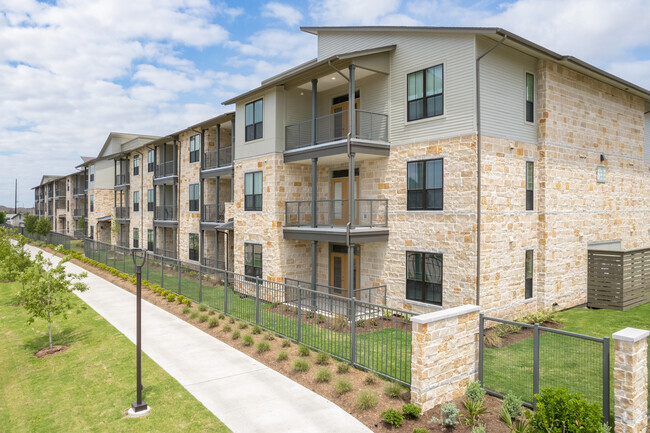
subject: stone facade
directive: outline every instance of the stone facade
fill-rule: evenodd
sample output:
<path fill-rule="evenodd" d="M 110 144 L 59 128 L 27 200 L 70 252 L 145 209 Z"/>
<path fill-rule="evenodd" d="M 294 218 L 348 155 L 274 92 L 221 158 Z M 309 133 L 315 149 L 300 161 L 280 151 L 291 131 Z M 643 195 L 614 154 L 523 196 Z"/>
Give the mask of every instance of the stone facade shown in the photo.
<path fill-rule="evenodd" d="M 110 226 L 110 222 L 98 222 L 97 219 L 100 218 L 113 215 L 114 211 L 114 197 L 112 189 L 101 189 L 96 188 L 92 189 L 89 189 L 88 194 L 89 205 L 90 207 L 90 195 L 94 196 L 94 211 L 91 212 L 89 207 L 88 219 L 88 227 L 94 227 L 94 238 L 99 241 L 103 242 L 110 243 L 112 239 L 112 234 Z"/>
<path fill-rule="evenodd" d="M 645 433 L 648 426 L 648 348 L 647 339 L 650 331 L 627 328 L 613 334 L 614 344 L 614 389 L 615 411 L 615 433 Z"/>

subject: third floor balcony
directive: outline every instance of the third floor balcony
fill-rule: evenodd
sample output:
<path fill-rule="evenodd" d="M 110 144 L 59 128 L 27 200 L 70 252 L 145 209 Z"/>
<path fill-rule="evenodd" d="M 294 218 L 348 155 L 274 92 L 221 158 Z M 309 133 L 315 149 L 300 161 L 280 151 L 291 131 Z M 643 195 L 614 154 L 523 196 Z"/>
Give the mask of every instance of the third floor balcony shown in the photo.
<path fill-rule="evenodd" d="M 123 174 L 116 174 L 115 177 L 115 181 L 114 185 L 116 188 L 121 187 L 128 186 L 130 181 L 128 172 Z"/>
<path fill-rule="evenodd" d="M 129 208 L 124 206 L 120 207 L 116 207 L 115 210 L 115 214 L 117 219 L 120 220 L 124 220 L 129 219 Z"/>
<path fill-rule="evenodd" d="M 225 223 L 225 204 L 226 203 L 222 202 L 218 204 L 207 204 L 203 205 L 203 212 L 201 217 L 201 221 L 207 223 Z"/>
<path fill-rule="evenodd" d="M 158 179 L 163 178 L 172 178 L 177 176 L 177 165 L 176 160 L 171 160 L 156 165 L 154 178 Z"/>
<path fill-rule="evenodd" d="M 177 222 L 177 211 L 176 206 L 170 205 L 163 206 L 156 206 L 154 216 L 154 220 L 158 221 Z"/>
<path fill-rule="evenodd" d="M 232 146 L 206 151 L 203 156 L 202 165 L 202 170 L 206 171 L 226 167 L 230 168 L 232 165 Z"/>

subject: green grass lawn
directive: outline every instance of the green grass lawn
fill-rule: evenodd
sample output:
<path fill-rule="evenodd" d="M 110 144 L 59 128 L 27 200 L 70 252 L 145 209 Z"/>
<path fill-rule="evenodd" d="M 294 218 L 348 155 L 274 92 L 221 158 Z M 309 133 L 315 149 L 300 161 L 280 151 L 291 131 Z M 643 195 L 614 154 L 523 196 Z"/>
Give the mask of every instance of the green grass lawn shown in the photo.
<path fill-rule="evenodd" d="M 602 345 L 583 340 L 545 332 L 540 338 L 540 388 L 560 386 L 567 387 L 570 392 L 579 392 L 590 401 L 602 404 Z M 486 388 L 502 393 L 513 392 L 528 402 L 532 401 L 533 357 L 533 342 L 530 338 L 506 347 L 486 349 L 484 361 L 484 381 Z M 594 310 L 583 308 L 576 308 L 558 313 L 557 317 L 564 325 L 563 330 L 597 337 L 610 337 L 614 333 L 626 327 L 650 329 L 650 303 L 626 311 Z M 613 374 L 610 375 L 610 410 L 613 411 Z M 610 340 L 610 371 L 613 371 L 614 361 L 613 341 Z"/>
<path fill-rule="evenodd" d="M 175 380 L 143 354 L 143 369 L 144 399 L 152 408 L 151 415 L 138 419 L 125 418 L 124 412 L 135 399 L 135 346 L 124 336 L 90 308 L 69 316 L 67 320 L 56 318 L 53 324 L 53 343 L 70 346 L 65 352 L 39 360 L 33 354 L 48 344 L 47 323 L 41 319 L 28 326 L 26 312 L 21 308 L 11 306 L 11 299 L 20 286 L 16 283 L 1 283 L 0 288 L 0 401 L 0 424 L 2 431 L 19 432 L 87 432 L 140 432 L 163 431 L 203 432 L 208 431 L 225 432 L 230 431 L 221 422 Z M 75 302 L 79 307 L 86 305 L 77 298 Z"/>

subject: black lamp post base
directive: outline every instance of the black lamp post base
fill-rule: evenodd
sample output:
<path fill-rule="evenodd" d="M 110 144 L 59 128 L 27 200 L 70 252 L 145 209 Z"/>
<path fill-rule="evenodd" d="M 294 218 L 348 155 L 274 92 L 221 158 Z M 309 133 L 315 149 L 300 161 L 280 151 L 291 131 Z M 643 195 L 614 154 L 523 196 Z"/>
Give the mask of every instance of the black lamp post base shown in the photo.
<path fill-rule="evenodd" d="M 131 407 L 128 409 L 127 414 L 128 417 L 139 417 L 147 415 L 151 412 L 151 408 L 144 401 L 140 404 L 136 403 L 132 403 Z"/>

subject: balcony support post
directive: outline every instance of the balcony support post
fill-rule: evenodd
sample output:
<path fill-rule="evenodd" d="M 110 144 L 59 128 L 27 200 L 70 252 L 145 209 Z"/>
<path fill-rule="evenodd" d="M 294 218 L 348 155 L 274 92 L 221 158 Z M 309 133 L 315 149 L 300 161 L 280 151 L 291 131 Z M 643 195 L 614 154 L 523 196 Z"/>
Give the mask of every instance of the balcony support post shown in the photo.
<path fill-rule="evenodd" d="M 317 130 L 316 126 L 317 106 L 317 87 L 318 79 L 312 79 L 311 82 L 312 86 L 311 115 L 311 144 L 316 146 Z"/>
<path fill-rule="evenodd" d="M 216 145 L 217 151 L 216 156 L 217 154 L 215 167 L 219 167 L 220 165 L 220 147 L 221 137 L 220 124 L 216 124 Z"/>
<path fill-rule="evenodd" d="M 312 273 L 311 277 L 312 281 L 311 287 L 312 291 L 312 309 L 316 310 L 316 295 L 317 273 L 317 243 L 316 239 L 311 241 L 312 257 Z"/>
<path fill-rule="evenodd" d="M 218 221 L 218 217 L 219 197 L 219 185 L 220 177 L 218 176 L 216 177 L 215 178 L 215 215 L 213 223 Z"/>
<path fill-rule="evenodd" d="M 317 177 L 318 163 L 317 165 L 318 158 L 312 158 L 312 202 L 311 206 L 312 210 L 312 222 L 311 226 L 316 228 L 317 224 Z"/>
<path fill-rule="evenodd" d="M 349 128 L 350 136 L 354 137 L 356 133 L 356 118 L 355 95 L 355 71 L 356 67 L 353 63 L 349 67 L 349 85 L 348 106 L 349 124 Z"/>
<path fill-rule="evenodd" d="M 354 262 L 354 257 L 355 243 L 349 243 L 348 246 L 348 294 L 349 298 L 354 298 L 355 283 Z M 352 315 L 350 318 L 351 322 L 355 319 Z"/>
<path fill-rule="evenodd" d="M 215 229 L 214 234 L 215 232 L 215 262 L 214 267 L 218 269 L 219 267 L 218 259 L 219 255 L 219 231 Z"/>
<path fill-rule="evenodd" d="M 200 141 L 200 145 L 201 165 L 201 169 L 205 169 L 205 147 L 204 143 L 205 137 L 205 129 L 201 128 Z"/>
<path fill-rule="evenodd" d="M 200 214 L 200 222 L 204 221 L 205 216 L 204 211 L 205 202 L 204 197 L 204 178 L 200 178 L 200 201 L 199 205 L 200 209 L 199 208 Z"/>
<path fill-rule="evenodd" d="M 355 215 L 356 199 L 355 194 L 356 190 L 355 185 L 355 154 L 350 152 L 349 157 L 348 180 L 348 202 L 349 218 L 350 228 L 353 229 L 355 225 Z"/>

